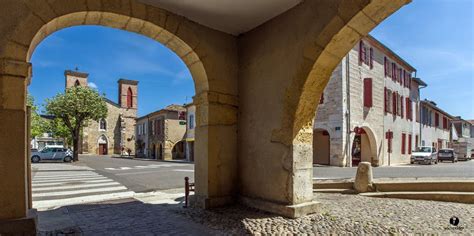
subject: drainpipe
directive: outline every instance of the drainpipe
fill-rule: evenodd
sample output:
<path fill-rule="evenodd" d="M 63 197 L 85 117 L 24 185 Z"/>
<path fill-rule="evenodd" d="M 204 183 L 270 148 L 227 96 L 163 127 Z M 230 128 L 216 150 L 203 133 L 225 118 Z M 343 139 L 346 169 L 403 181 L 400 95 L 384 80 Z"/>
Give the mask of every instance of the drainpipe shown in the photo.
<path fill-rule="evenodd" d="M 350 115 L 351 108 L 350 110 L 350 84 L 349 86 L 350 78 L 350 72 L 349 74 L 350 66 L 349 54 L 347 54 L 345 58 L 345 67 L 346 91 L 346 115 L 346 159 L 347 157 L 346 167 L 352 167 L 351 148 L 350 137 L 351 131 L 350 124 L 351 126 L 350 120 L 351 116 Z"/>

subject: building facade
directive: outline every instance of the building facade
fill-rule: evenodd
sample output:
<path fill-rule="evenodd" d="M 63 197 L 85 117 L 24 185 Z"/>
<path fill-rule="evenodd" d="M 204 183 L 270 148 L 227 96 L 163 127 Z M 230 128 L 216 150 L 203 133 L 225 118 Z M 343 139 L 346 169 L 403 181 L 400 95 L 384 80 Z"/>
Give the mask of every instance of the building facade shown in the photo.
<path fill-rule="evenodd" d="M 369 36 L 359 42 L 343 59 L 334 71 L 328 84 L 321 96 L 313 127 L 313 163 L 318 164 L 338 166 L 357 166 L 359 162 L 364 161 L 370 162 L 373 166 L 388 165 L 399 163 L 409 163 L 411 150 L 417 145 L 420 130 L 416 114 L 419 107 L 419 88 L 427 85 L 422 81 L 414 77 L 415 69 L 393 52 L 373 37 Z"/>
<path fill-rule="evenodd" d="M 107 117 L 98 122 L 94 121 L 89 121 L 83 129 L 82 139 L 80 153 L 85 154 L 107 155 L 116 154 L 135 154 L 135 126 L 138 102 L 138 82 L 133 80 L 119 79 L 118 82 L 119 98 L 117 103 L 105 98 L 107 109 Z M 65 81 L 66 89 L 75 86 L 88 86 L 88 74 L 76 71 L 67 70 L 65 73 Z"/>
<path fill-rule="evenodd" d="M 449 114 L 438 107 L 436 103 L 425 99 L 420 104 L 421 109 L 420 113 L 421 121 L 421 146 L 431 146 L 437 149 L 447 148 L 452 146 L 452 135 L 455 130 L 453 130 L 452 123 L 453 117 Z"/>
<path fill-rule="evenodd" d="M 192 162 L 194 161 L 194 144 L 196 121 L 196 109 L 195 104 L 191 103 L 186 105 L 185 104 L 186 112 L 187 116 L 185 140 L 186 144 L 185 148 L 186 154 L 186 160 Z"/>
<path fill-rule="evenodd" d="M 452 121 L 453 127 L 453 132 L 456 132 L 452 136 L 453 141 L 452 146 L 457 153 L 461 157 L 468 158 L 474 155 L 474 125 L 469 121 L 463 119 L 459 116 L 455 116 Z"/>
<path fill-rule="evenodd" d="M 140 154 L 139 157 L 163 160 L 181 160 L 185 159 L 185 142 L 183 141 L 186 131 L 186 110 L 183 106 L 177 105 L 170 105 L 163 109 L 151 113 L 136 119 L 137 126 L 135 131 L 137 138 L 136 144 Z"/>

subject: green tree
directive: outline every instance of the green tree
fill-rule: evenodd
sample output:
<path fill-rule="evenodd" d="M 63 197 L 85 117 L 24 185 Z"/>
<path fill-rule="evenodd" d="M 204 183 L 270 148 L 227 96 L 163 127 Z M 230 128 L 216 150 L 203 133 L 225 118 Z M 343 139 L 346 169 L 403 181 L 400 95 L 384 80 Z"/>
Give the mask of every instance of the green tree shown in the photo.
<path fill-rule="evenodd" d="M 29 138 L 33 138 L 42 134 L 48 131 L 48 122 L 44 119 L 38 114 L 38 109 L 34 101 L 34 97 L 29 94 L 28 93 L 27 101 L 27 105 L 31 107 L 31 137 Z"/>
<path fill-rule="evenodd" d="M 45 108 L 46 108 L 47 113 L 53 115 L 64 123 L 71 135 L 73 146 L 73 160 L 78 161 L 78 151 L 81 128 L 90 120 L 98 121 L 107 116 L 107 107 L 104 98 L 97 91 L 87 87 L 82 87 L 78 86 L 67 89 L 65 93 L 60 93 L 51 99 L 47 99 Z"/>

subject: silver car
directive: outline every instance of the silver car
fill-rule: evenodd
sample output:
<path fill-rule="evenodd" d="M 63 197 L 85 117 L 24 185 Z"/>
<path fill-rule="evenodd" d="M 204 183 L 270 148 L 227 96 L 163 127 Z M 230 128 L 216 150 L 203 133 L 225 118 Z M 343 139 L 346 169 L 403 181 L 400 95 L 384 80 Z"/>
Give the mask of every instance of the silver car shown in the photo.
<path fill-rule="evenodd" d="M 66 148 L 44 148 L 43 150 L 36 152 L 32 152 L 31 156 L 31 160 L 34 164 L 35 163 L 42 161 L 56 161 L 71 162 L 73 154 L 72 151 Z"/>

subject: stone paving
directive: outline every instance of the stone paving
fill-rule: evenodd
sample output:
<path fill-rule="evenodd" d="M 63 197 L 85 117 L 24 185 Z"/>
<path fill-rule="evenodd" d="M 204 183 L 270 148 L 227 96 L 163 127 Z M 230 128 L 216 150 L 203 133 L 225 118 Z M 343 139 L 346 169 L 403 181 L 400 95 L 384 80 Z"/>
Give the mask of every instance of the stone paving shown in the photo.
<path fill-rule="evenodd" d="M 314 196 L 322 203 L 320 213 L 311 215 L 297 219 L 288 219 L 241 206 L 235 206 L 208 211 L 198 209 L 182 208 L 182 198 L 178 198 L 173 202 L 158 201 L 153 204 L 131 199 L 103 203 L 70 206 L 39 213 L 40 235 L 270 235 L 289 235 L 293 234 L 314 235 L 382 235 L 388 234 L 403 235 L 423 234 L 446 235 L 474 235 L 474 205 L 442 202 L 414 200 L 371 198 L 356 195 L 319 193 Z M 450 225 L 449 220 L 452 216 L 459 217 L 460 223 L 456 226 Z"/>

